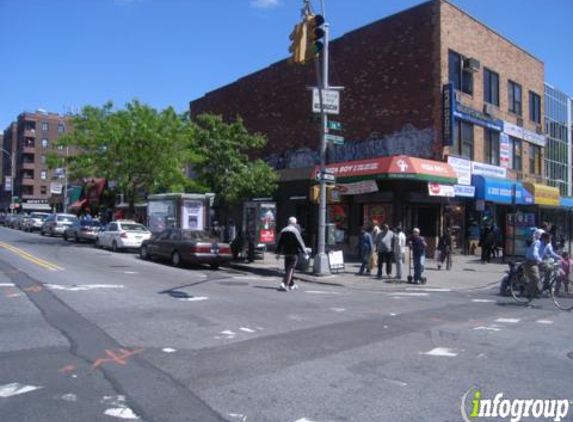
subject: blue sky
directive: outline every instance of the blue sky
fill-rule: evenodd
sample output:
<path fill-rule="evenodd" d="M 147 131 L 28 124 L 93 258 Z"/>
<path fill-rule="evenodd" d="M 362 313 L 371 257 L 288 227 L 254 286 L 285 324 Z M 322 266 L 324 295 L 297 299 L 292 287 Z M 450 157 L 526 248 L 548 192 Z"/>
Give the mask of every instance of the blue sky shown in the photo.
<path fill-rule="evenodd" d="M 119 108 L 134 97 L 158 109 L 172 105 L 178 111 L 186 111 L 189 101 L 288 56 L 288 36 L 299 17 L 302 0 L 0 0 L 0 130 L 4 129 L 22 111 L 41 108 L 60 113 L 89 104 L 98 106 L 111 99 Z M 451 0 L 455 4 L 545 62 L 546 81 L 573 96 L 573 0 Z M 418 0 L 324 0 L 332 36 L 336 37 L 366 24 L 422 2 Z M 321 2 L 313 0 L 316 8 Z"/>

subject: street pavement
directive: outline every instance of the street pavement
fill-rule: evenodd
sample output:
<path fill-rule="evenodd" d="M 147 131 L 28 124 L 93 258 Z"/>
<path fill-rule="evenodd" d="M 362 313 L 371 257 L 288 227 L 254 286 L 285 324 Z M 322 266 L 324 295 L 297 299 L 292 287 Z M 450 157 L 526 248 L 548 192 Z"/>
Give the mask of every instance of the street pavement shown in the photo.
<path fill-rule="evenodd" d="M 294 422 L 462 421 L 460 406 L 464 393 L 477 386 L 485 399 L 502 392 L 506 398 L 555 399 L 572 398 L 573 336 L 570 313 L 557 310 L 549 299 L 541 299 L 525 308 L 497 295 L 495 285 L 503 273 L 504 265 L 456 261 L 451 272 L 428 271 L 428 283 L 424 286 L 397 284 L 343 273 L 330 279 L 300 281 L 299 291 L 279 292 L 280 272 L 260 268 L 254 272 L 232 267 L 214 272 L 207 267 L 174 268 L 165 263 L 141 261 L 135 253 L 113 253 L 81 244 L 0 228 L 0 421 L 29 422 L 117 421 L 122 420 L 181 422 L 187 421 Z M 573 421 L 573 409 L 562 420 Z"/>

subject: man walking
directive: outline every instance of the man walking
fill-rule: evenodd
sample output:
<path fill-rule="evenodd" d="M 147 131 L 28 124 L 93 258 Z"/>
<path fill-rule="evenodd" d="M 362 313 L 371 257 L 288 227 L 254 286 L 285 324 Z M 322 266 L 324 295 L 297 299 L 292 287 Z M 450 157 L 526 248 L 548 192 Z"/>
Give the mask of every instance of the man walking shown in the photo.
<path fill-rule="evenodd" d="M 405 257 L 406 247 L 406 236 L 399 225 L 396 230 L 394 245 L 394 256 L 396 264 L 396 280 L 400 281 L 402 278 L 403 266 Z"/>
<path fill-rule="evenodd" d="M 386 263 L 386 274 L 388 278 L 390 278 L 392 270 L 393 249 L 394 235 L 393 231 L 389 228 L 388 224 L 384 224 L 381 231 L 378 235 L 376 240 L 376 244 L 378 253 L 378 270 L 377 277 L 382 279 L 382 269 L 383 263 Z"/>
<path fill-rule="evenodd" d="M 412 236 L 409 243 L 414 265 L 414 273 L 413 284 L 420 284 L 422 281 L 422 275 L 424 271 L 425 267 L 425 253 L 427 246 L 425 239 L 420 235 L 420 230 L 414 227 Z"/>
<path fill-rule="evenodd" d="M 284 255 L 285 275 L 283 281 L 280 286 L 280 290 L 286 291 L 290 290 L 294 290 L 298 288 L 294 281 L 293 277 L 299 254 L 302 253 L 306 255 L 307 251 L 299 230 L 297 227 L 297 219 L 294 217 L 289 217 L 289 224 L 284 228 L 280 232 L 277 243 L 277 260 L 280 254 Z"/>

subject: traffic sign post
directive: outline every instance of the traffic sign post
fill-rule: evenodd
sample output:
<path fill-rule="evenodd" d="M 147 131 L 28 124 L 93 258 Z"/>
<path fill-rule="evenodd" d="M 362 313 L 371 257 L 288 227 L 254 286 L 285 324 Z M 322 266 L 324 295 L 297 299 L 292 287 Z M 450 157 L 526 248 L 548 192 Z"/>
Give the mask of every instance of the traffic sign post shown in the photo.
<path fill-rule="evenodd" d="M 331 142 L 336 145 L 344 145 L 344 138 L 341 136 L 326 134 L 325 136 L 327 141 L 330 142 Z"/>
<path fill-rule="evenodd" d="M 330 120 L 328 122 L 328 127 L 329 129 L 342 131 L 343 129 L 342 123 Z"/>

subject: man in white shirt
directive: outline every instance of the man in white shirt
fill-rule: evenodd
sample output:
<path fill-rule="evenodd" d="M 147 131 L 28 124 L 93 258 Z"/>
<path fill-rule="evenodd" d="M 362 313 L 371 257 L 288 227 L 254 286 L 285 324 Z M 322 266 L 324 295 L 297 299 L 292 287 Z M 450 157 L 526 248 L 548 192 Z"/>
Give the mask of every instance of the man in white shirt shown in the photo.
<path fill-rule="evenodd" d="M 406 236 L 402 230 L 402 229 L 399 225 L 396 229 L 394 241 L 394 255 L 396 263 L 396 280 L 401 280 L 406 249 Z"/>

